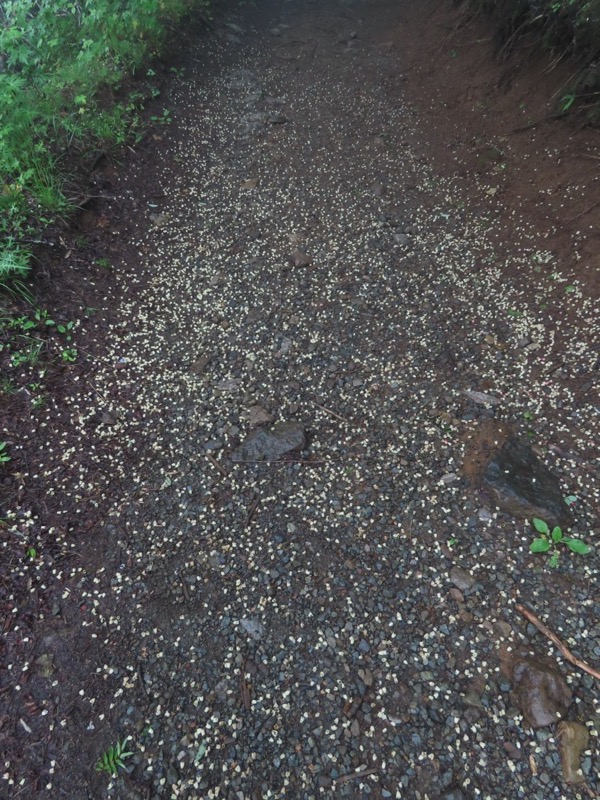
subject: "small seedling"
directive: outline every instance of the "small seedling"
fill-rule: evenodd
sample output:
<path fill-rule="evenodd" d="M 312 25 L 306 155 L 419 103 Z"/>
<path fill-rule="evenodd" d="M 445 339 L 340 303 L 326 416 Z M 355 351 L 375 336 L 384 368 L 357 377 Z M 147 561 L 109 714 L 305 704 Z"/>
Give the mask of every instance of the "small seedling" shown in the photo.
<path fill-rule="evenodd" d="M 565 293 L 569 293 L 568 294 L 576 292 L 576 287 L 573 285 L 569 285 L 565 287 Z"/>
<path fill-rule="evenodd" d="M 70 321 L 65 324 L 61 324 L 57 325 L 57 331 L 62 334 L 66 336 L 67 341 L 70 341 L 72 338 L 72 333 L 74 326 L 74 321 Z"/>
<path fill-rule="evenodd" d="M 6 449 L 8 444 L 5 442 L 0 442 L 0 463 L 7 463 L 11 461 L 11 457 L 8 454 Z"/>
<path fill-rule="evenodd" d="M 563 545 L 576 554 L 584 555 L 590 553 L 590 547 L 582 541 L 578 539 L 564 536 L 560 527 L 556 526 L 551 530 L 545 521 L 538 518 L 533 518 L 532 522 L 535 529 L 541 536 L 534 539 L 530 546 L 530 552 L 535 553 L 550 553 L 549 566 L 553 568 L 557 568 L 559 561 L 559 545 Z"/>
<path fill-rule="evenodd" d="M 28 349 L 24 350 L 20 350 L 13 353 L 10 359 L 11 366 L 18 367 L 27 363 L 32 365 L 36 364 L 39 359 L 43 345 L 43 342 L 36 340 L 29 339 Z"/>
<path fill-rule="evenodd" d="M 534 419 L 534 413 L 528 410 L 523 413 L 524 420 L 531 421 Z"/>
<path fill-rule="evenodd" d="M 108 258 L 103 257 L 96 259 L 96 263 L 99 267 L 108 271 L 112 270 L 112 265 Z"/>
<path fill-rule="evenodd" d="M 37 323 L 41 324 L 45 326 L 50 327 L 55 326 L 55 321 L 48 317 L 48 312 L 45 310 L 37 309 L 34 316 Z"/>
<path fill-rule="evenodd" d="M 65 348 L 61 353 L 62 360 L 67 363 L 74 363 L 77 358 L 77 348 Z"/>
<path fill-rule="evenodd" d="M 18 351 L 12 355 L 10 360 L 11 366 L 16 367 L 20 366 L 28 361 L 28 355 L 22 351 Z"/>
<path fill-rule="evenodd" d="M 171 114 L 170 110 L 165 108 L 160 116 L 156 115 L 151 116 L 151 120 L 156 123 L 167 124 L 172 122 Z"/>
<path fill-rule="evenodd" d="M 26 551 L 26 555 L 30 560 L 34 560 L 37 556 L 37 551 L 35 547 L 31 546 L 29 546 Z"/>
<path fill-rule="evenodd" d="M 15 383 L 10 378 L 6 377 L 2 377 L 0 380 L 0 394 L 11 395 L 17 393 L 17 387 Z"/>
<path fill-rule="evenodd" d="M 110 747 L 100 758 L 95 765 L 95 771 L 99 773 L 106 772 L 112 777 L 116 777 L 119 768 L 125 768 L 124 760 L 134 753 L 125 749 L 128 741 L 132 737 L 127 737 L 121 742 L 117 741 L 116 745 Z"/>

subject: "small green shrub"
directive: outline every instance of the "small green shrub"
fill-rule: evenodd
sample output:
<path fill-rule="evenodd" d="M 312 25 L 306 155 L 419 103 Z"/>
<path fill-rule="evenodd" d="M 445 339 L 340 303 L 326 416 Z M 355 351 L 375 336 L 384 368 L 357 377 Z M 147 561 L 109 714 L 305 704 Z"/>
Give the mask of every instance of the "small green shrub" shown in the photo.
<path fill-rule="evenodd" d="M 560 56 L 568 55 L 579 64 L 579 69 L 566 91 L 558 100 L 557 110 L 561 113 L 566 113 L 575 108 L 584 108 L 589 121 L 597 123 L 600 119 L 600 0 L 471 0 L 473 5 L 492 17 L 497 27 L 497 39 L 500 52 L 506 55 L 515 44 L 520 36 L 527 35 L 539 41 L 541 45 L 556 52 Z"/>
<path fill-rule="evenodd" d="M 535 553 L 549 553 L 549 565 L 554 568 L 558 566 L 560 556 L 559 547 L 566 547 L 571 551 L 577 554 L 584 555 L 590 553 L 590 547 L 579 539 L 571 537 L 564 536 L 561 528 L 557 526 L 551 530 L 545 521 L 538 518 L 533 518 L 532 522 L 534 527 L 540 536 L 534 539 L 530 546 L 530 552 Z"/>
<path fill-rule="evenodd" d="M 6 442 L 0 442 L 0 464 L 4 463 L 8 463 L 11 459 L 7 452 L 7 446 Z"/>
<path fill-rule="evenodd" d="M 183 15 L 193 10 L 206 11 L 209 0 L 69 0 L 6 0 L 0 4 L 0 242 L 0 288 L 22 290 L 30 254 L 21 242 L 34 229 L 73 209 L 65 194 L 64 155 L 124 142 L 139 129 L 144 92 L 123 97 L 123 82 L 159 51 L 165 40 L 167 30 L 173 27 Z"/>
<path fill-rule="evenodd" d="M 133 752 L 125 750 L 130 737 L 126 737 L 122 742 L 117 741 L 116 745 L 110 747 L 98 760 L 95 765 L 95 770 L 100 773 L 104 772 L 108 773 L 111 777 L 116 777 L 119 768 L 125 768 L 124 760 L 134 754 Z"/>

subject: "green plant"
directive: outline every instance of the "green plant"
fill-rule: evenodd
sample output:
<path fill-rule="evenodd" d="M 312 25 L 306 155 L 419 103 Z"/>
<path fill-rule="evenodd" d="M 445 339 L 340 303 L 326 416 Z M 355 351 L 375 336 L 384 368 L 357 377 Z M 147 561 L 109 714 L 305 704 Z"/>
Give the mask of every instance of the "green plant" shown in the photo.
<path fill-rule="evenodd" d="M 102 257 L 97 259 L 96 258 L 96 263 L 99 267 L 108 271 L 112 270 L 112 265 L 108 258 Z"/>
<path fill-rule="evenodd" d="M 17 391 L 17 387 L 12 379 L 6 376 L 2 376 L 0 379 L 0 393 L 7 395 L 14 395 Z"/>
<path fill-rule="evenodd" d="M 26 555 L 30 560 L 34 560 L 37 556 L 37 551 L 35 547 L 31 546 L 29 546 L 26 551 Z"/>
<path fill-rule="evenodd" d="M 8 463 L 11 459 L 6 450 L 7 446 L 7 442 L 0 442 L 0 463 Z"/>
<path fill-rule="evenodd" d="M 77 359 L 78 352 L 76 348 L 66 348 L 61 351 L 61 357 L 64 362 L 70 363 L 74 363 Z"/>
<path fill-rule="evenodd" d="M 539 537 L 534 539 L 530 546 L 530 552 L 535 553 L 550 553 L 549 566 L 554 568 L 558 566 L 560 553 L 559 546 L 565 546 L 574 553 L 584 555 L 590 553 L 590 547 L 579 539 L 564 536 L 561 528 L 557 526 L 551 530 L 546 522 L 538 518 L 533 518 L 532 522 L 535 529 L 540 535 Z"/>
<path fill-rule="evenodd" d="M 98 760 L 95 765 L 95 771 L 99 773 L 106 772 L 112 777 L 116 777 L 119 768 L 125 768 L 124 760 L 134 753 L 125 749 L 131 737 L 127 737 L 121 742 L 117 741 L 116 745 L 110 747 Z"/>
<path fill-rule="evenodd" d="M 11 355 L 10 363 L 14 368 L 27 364 L 33 365 L 38 362 L 42 348 L 44 343 L 38 340 L 32 339 L 27 340 L 27 337 L 24 337 L 27 343 L 24 349 L 16 351 Z"/>
<path fill-rule="evenodd" d="M 169 109 L 164 108 L 161 115 L 152 115 L 151 120 L 156 123 L 166 124 L 170 124 L 172 121 L 171 114 Z"/>
<path fill-rule="evenodd" d="M 0 242 L 0 288 L 24 299 L 31 298 L 24 280 L 29 268 L 30 250 L 26 243 L 38 229 L 73 209 L 64 187 L 71 181 L 66 168 L 72 154 L 78 155 L 140 138 L 140 111 L 144 101 L 144 93 L 128 91 L 127 80 L 160 51 L 168 33 L 185 14 L 191 11 L 202 14 L 207 9 L 207 0 L 82 0 L 9 0 L 0 4 Z M 160 121 L 170 122 L 170 114 L 164 111 Z"/>
<path fill-rule="evenodd" d="M 58 324 L 56 327 L 57 331 L 65 336 L 68 342 L 72 339 L 72 332 L 74 328 L 74 321 L 70 321 L 65 324 Z"/>

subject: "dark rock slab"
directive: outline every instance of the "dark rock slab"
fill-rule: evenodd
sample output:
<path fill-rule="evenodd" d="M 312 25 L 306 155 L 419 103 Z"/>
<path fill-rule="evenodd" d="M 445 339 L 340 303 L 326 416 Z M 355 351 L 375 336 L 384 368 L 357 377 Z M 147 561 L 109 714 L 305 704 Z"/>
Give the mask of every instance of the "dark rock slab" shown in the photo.
<path fill-rule="evenodd" d="M 487 490 L 491 492 L 500 508 L 504 511 L 518 517 L 522 516 L 527 518 L 538 517 L 553 525 L 569 527 L 573 521 L 571 513 L 564 500 L 559 480 L 535 455 L 529 446 L 513 436 L 491 457 L 483 473 L 483 484 Z"/>
<path fill-rule="evenodd" d="M 300 423 L 293 421 L 277 423 L 269 429 L 265 428 L 260 428 L 252 432 L 241 445 L 232 452 L 231 458 L 234 462 L 255 461 L 274 461 L 291 452 L 304 448 L 306 441 L 304 429 Z"/>
<path fill-rule="evenodd" d="M 291 260 L 292 264 L 296 267 L 309 267 L 312 263 L 312 258 L 307 254 L 303 251 L 298 248 L 296 248 L 291 255 Z"/>
<path fill-rule="evenodd" d="M 517 702 L 526 722 L 533 728 L 539 728 L 554 724 L 565 714 L 571 702 L 572 693 L 562 675 L 555 664 L 545 657 L 528 655 L 516 658 L 512 667 L 512 678 Z"/>

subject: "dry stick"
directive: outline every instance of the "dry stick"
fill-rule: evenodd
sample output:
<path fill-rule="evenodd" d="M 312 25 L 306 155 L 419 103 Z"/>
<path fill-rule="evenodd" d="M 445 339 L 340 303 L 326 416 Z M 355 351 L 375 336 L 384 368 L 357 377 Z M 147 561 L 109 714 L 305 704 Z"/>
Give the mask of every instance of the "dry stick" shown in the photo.
<path fill-rule="evenodd" d="M 575 656 L 571 652 L 551 630 L 532 612 L 520 604 L 516 604 L 515 608 L 520 613 L 544 635 L 553 642 L 563 655 L 565 659 L 577 667 L 591 675 L 600 681 L 600 672 Z"/>
<path fill-rule="evenodd" d="M 557 120 L 561 118 L 563 114 L 557 113 L 552 113 L 529 123 L 522 125 L 512 129 L 509 133 L 518 133 L 526 131 L 538 126 L 544 122 L 552 120 Z"/>
<path fill-rule="evenodd" d="M 228 472 L 214 457 L 208 454 L 206 456 L 209 462 L 224 476 L 228 476 Z"/>
<path fill-rule="evenodd" d="M 350 422 L 346 418 L 342 416 L 328 408 L 320 404 L 315 401 L 312 401 L 315 406 L 323 411 L 328 414 L 346 423 Z"/>
<path fill-rule="evenodd" d="M 582 212 L 575 216 L 566 220 L 566 222 L 572 222 L 577 220 L 586 215 L 593 210 L 599 205 L 600 205 L 600 201 L 596 201 L 591 205 L 582 211 Z"/>
<path fill-rule="evenodd" d="M 377 773 L 377 769 L 372 768 L 357 772 L 346 774 L 338 778 L 333 782 L 336 784 L 340 784 L 348 782 L 353 780 L 362 778 Z"/>

